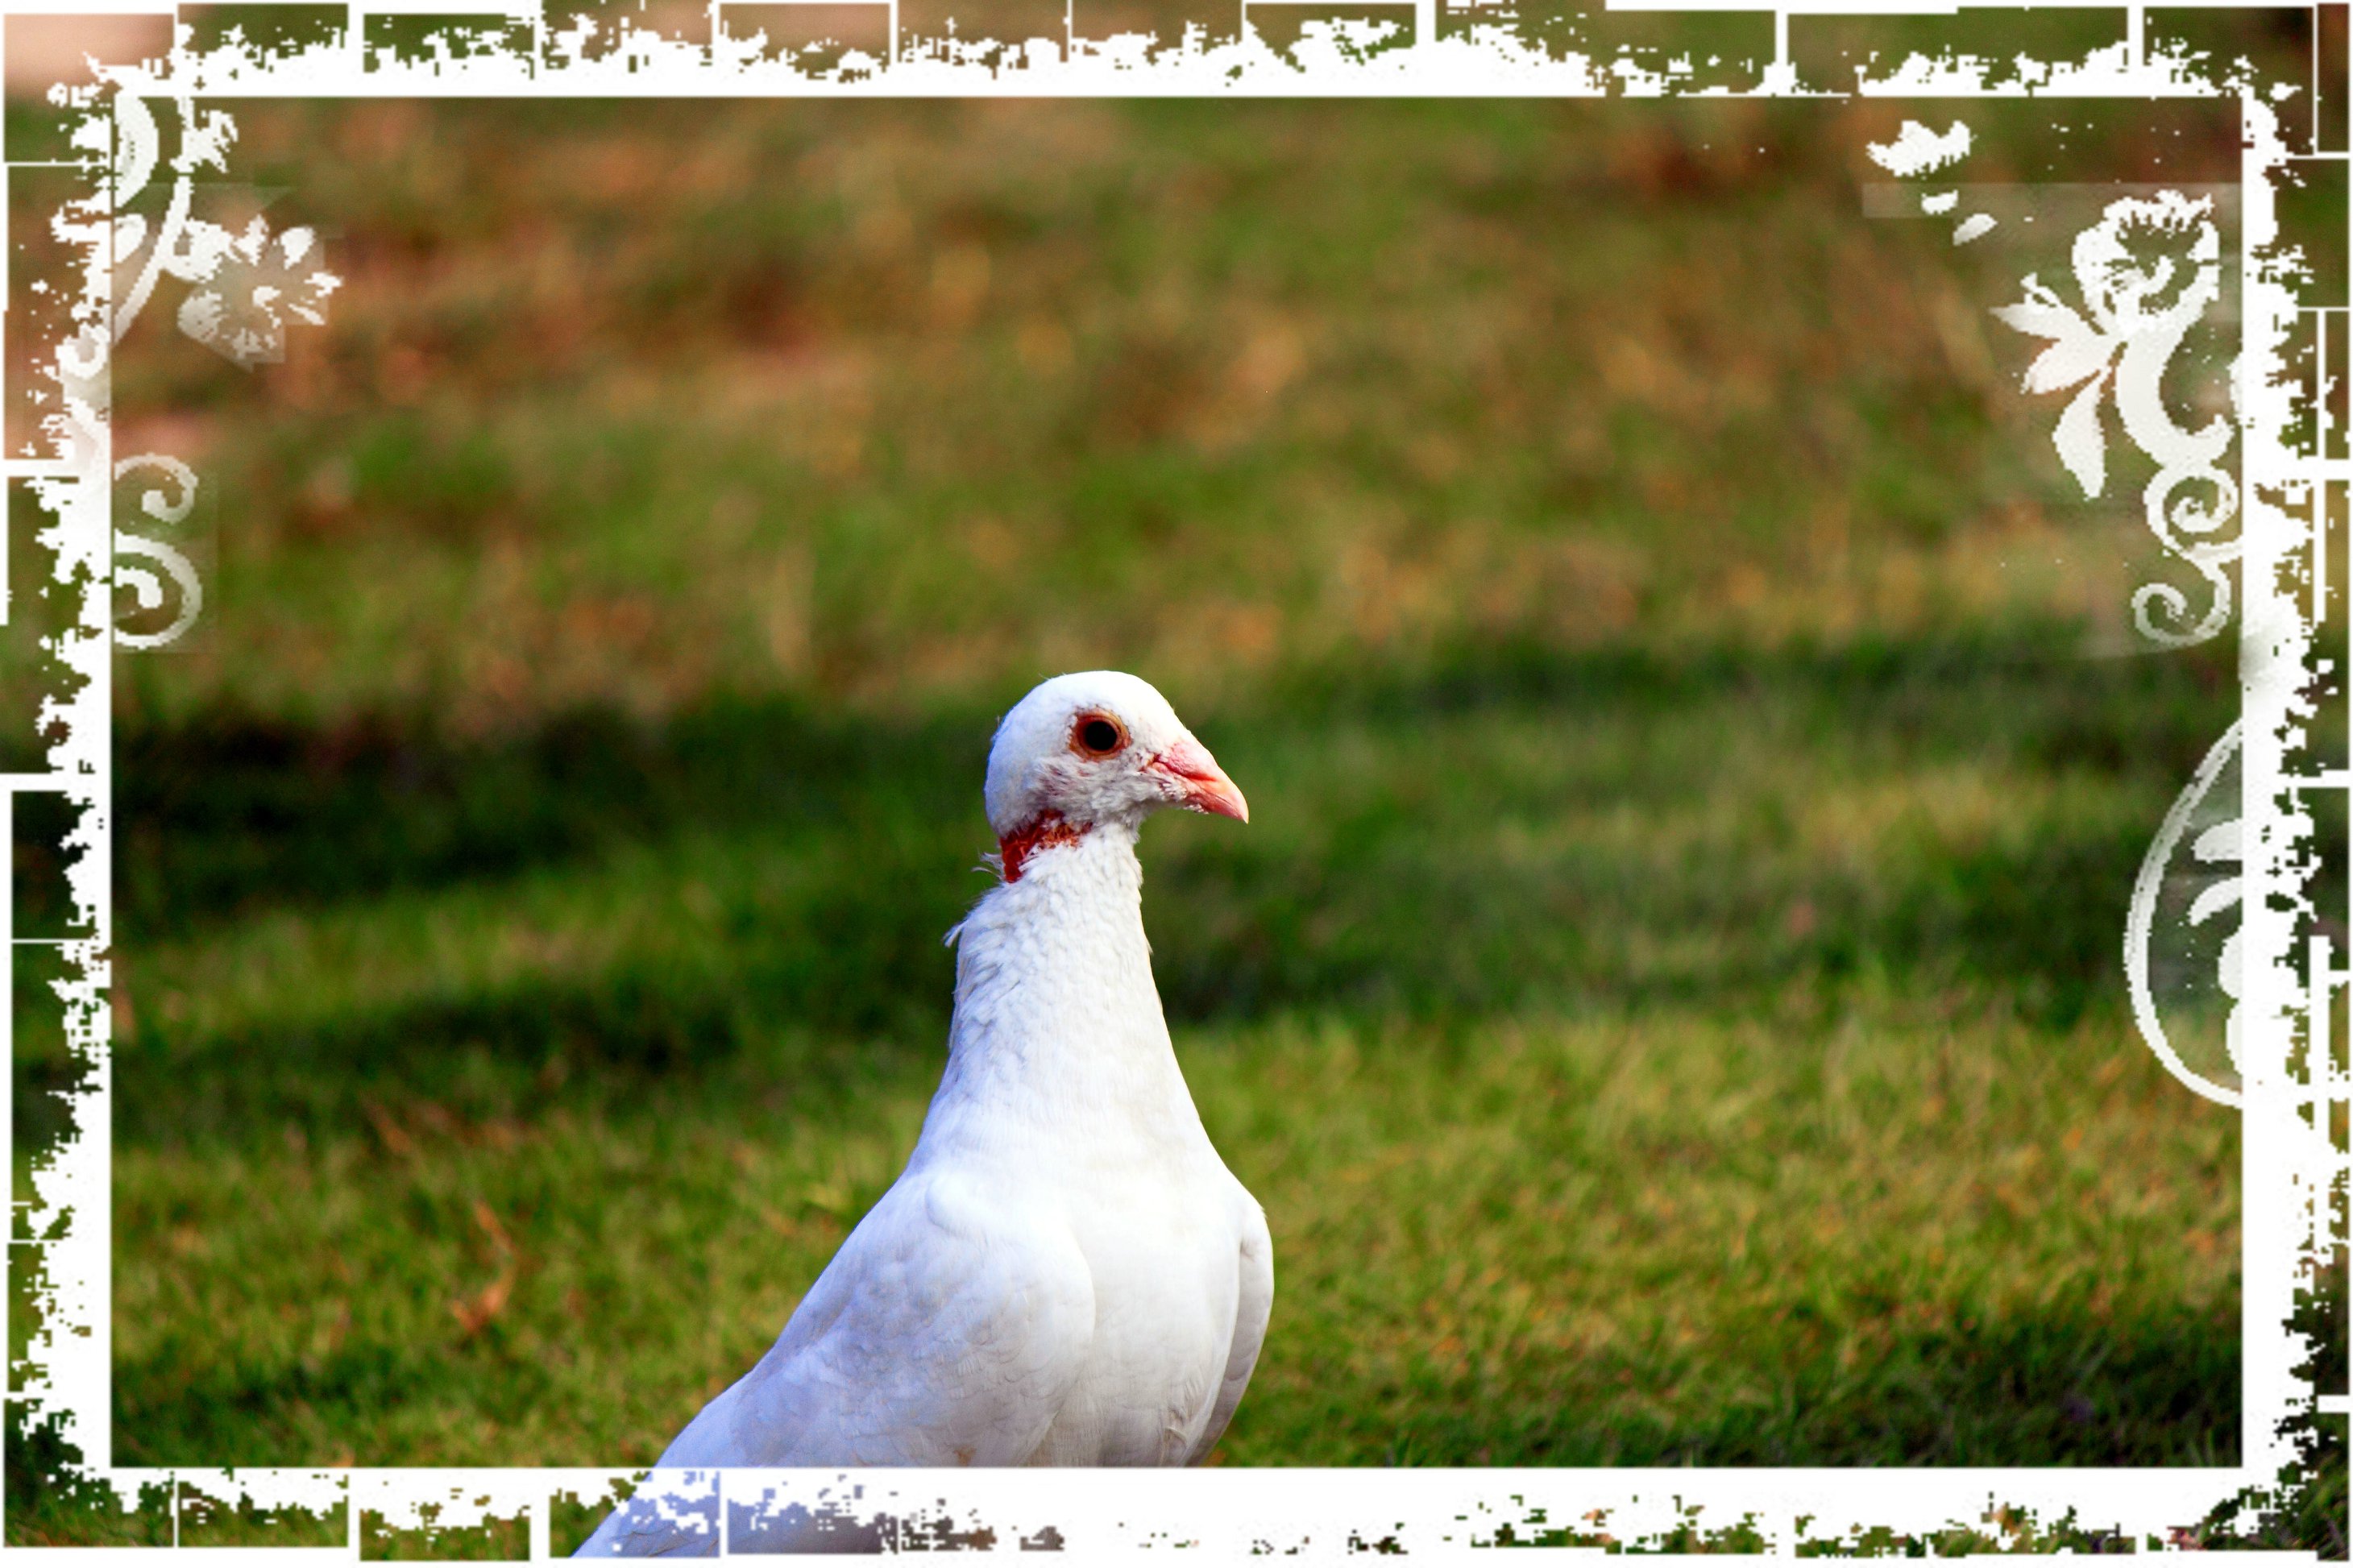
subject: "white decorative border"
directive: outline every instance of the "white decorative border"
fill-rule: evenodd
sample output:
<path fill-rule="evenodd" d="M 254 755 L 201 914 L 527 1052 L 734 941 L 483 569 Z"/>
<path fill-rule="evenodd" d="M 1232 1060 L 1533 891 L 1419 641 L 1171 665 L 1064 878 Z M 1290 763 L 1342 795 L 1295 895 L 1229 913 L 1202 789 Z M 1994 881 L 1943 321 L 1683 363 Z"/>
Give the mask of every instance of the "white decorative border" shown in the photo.
<path fill-rule="evenodd" d="M 2290 1420 L 2348 1412 L 2348 1396 L 2299 1377 L 2310 1343 L 2287 1329 L 2299 1284 L 2332 1237 L 2349 1165 L 2327 1131 L 2349 1088 L 2328 1047 L 2329 997 L 2349 977 L 2325 937 L 2308 935 L 2309 794 L 2353 786 L 2347 771 L 2295 775 L 2290 763 L 2316 716 L 2306 693 L 2326 597 L 2327 497 L 2353 483 L 2353 459 L 2292 452 L 2287 345 L 2300 305 L 2272 250 L 2284 114 L 2310 112 L 2242 93 L 2242 216 L 2235 258 L 2198 241 L 2194 293 L 2236 265 L 2243 335 L 2237 423 L 2189 433 L 2144 402 L 2126 431 L 2161 467 L 2147 500 L 2152 525 L 2220 595 L 2194 618 L 2178 594 L 2143 630 L 2178 639 L 2219 631 L 2230 613 L 2225 562 L 2241 564 L 2240 858 L 2244 885 L 2235 1042 L 2244 1136 L 2244 1423 L 2239 1468 L 2126 1470 L 1568 1470 L 732 1473 L 693 1479 L 680 1497 L 733 1539 L 787 1501 L 906 1534 L 992 1531 L 996 1548 L 1059 1543 L 1088 1557 L 1165 1546 L 1328 1556 L 1388 1546 L 1440 1558 L 1505 1542 L 1651 1542 L 1703 1537 L 1754 1550 L 1903 1548 L 1956 1531 L 2030 1549 L 2068 1528 L 2159 1548 L 2233 1500 L 2248 1509 L 2300 1459 Z M 720 0 L 706 6 L 707 45 L 659 37 L 617 4 L 617 38 L 579 22 L 552 29 L 529 0 L 356 0 L 335 38 L 269 57 L 237 37 L 201 57 L 181 44 L 166 59 L 105 68 L 83 124 L 90 194 L 58 214 L 54 233 L 85 256 L 77 331 L 55 346 L 57 409 L 44 450 L 0 461 L 47 510 L 62 587 L 79 590 L 79 621 L 51 649 L 77 684 L 44 703 L 41 722 L 65 729 L 44 773 L 0 776 L 0 795 L 58 793 L 81 812 L 69 878 L 83 933 L 61 943 L 80 977 L 63 988 L 69 1047 L 95 1070 L 71 1142 L 36 1170 L 34 1202 L 13 1205 L 12 1267 L 39 1247 L 47 1284 L 40 1334 L 10 1384 L 8 1415 L 47 1425 L 127 1510 L 155 1487 L 191 1491 L 234 1503 L 347 1510 L 344 1545 L 280 1553 L 356 1556 L 363 1509 L 401 1526 L 525 1517 L 534 1557 L 547 1553 L 553 1496 L 597 1497 L 629 1470 L 190 1472 L 111 1466 L 107 955 L 111 936 L 111 687 L 118 586 L 148 609 L 176 602 L 172 636 L 199 613 L 201 584 L 169 542 L 115 524 L 117 479 L 144 468 L 164 476 L 141 503 L 151 524 L 185 519 L 194 478 L 163 455 L 116 458 L 108 415 L 111 342 L 164 273 L 191 282 L 180 324 L 246 362 L 269 358 L 271 330 L 235 321 L 214 284 L 224 268 L 276 272 L 280 302 L 299 320 L 334 285 L 294 236 L 204 234 L 177 200 L 155 235 L 119 223 L 130 194 L 159 168 L 153 104 L 179 110 L 178 178 L 226 147 L 202 104 L 211 96 L 424 97 L 494 94 L 899 96 L 1589 96 L 1672 92 L 1694 62 L 1549 56 L 1469 8 L 1365 4 L 1361 21 L 1310 22 L 1288 55 L 1268 47 L 1250 22 L 1282 0 L 1240 0 L 1228 36 L 1192 26 L 1173 49 L 1134 37 L 1088 41 L 1071 26 L 1007 47 L 903 40 L 898 0 L 887 0 L 888 59 L 853 54 L 815 81 L 732 35 Z M 2102 282 L 2100 256 L 2078 254 L 2083 314 L 2031 283 L 2010 322 L 2082 352 L 2095 398 L 2112 353 L 2120 386 L 2152 324 Z M 2044 96 L 2176 98 L 2216 91 L 2180 61 L 2148 58 L 2143 5 L 2129 5 L 2126 39 L 2084 60 L 2026 66 L 2017 76 Z M 1988 62 L 1915 58 L 1863 92 L 1967 97 L 1991 91 Z M 2184 473 L 2230 486 L 2219 464 L 2235 429 L 2241 438 L 2238 537 L 2207 541 L 2232 506 L 2185 512 L 2168 499 Z M 419 59 L 371 46 L 371 19 L 463 15 Z M 1760 95 L 1798 94 L 1786 9 L 1774 9 L 1774 56 L 1754 70 Z M 10 15 L 139 7 L 0 0 Z M 1893 13 L 1912 7 L 1820 1 L 1807 12 Z M 2158 876 L 2182 834 L 2171 817 L 2151 853 Z M 2070 468 L 2093 489 L 2076 418 Z M 2168 207 L 2137 216 L 2194 226 L 2198 213 Z"/>

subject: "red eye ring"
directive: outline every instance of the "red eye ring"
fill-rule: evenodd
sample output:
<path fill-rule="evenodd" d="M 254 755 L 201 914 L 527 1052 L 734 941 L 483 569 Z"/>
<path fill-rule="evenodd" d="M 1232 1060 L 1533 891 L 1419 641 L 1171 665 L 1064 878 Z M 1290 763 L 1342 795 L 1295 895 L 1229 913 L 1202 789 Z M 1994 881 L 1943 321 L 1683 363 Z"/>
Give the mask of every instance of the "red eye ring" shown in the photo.
<path fill-rule="evenodd" d="M 1098 712 L 1082 712 L 1073 721 L 1070 745 L 1073 752 L 1089 758 L 1101 759 L 1115 754 L 1126 747 L 1129 738 L 1124 727 L 1115 718 Z"/>

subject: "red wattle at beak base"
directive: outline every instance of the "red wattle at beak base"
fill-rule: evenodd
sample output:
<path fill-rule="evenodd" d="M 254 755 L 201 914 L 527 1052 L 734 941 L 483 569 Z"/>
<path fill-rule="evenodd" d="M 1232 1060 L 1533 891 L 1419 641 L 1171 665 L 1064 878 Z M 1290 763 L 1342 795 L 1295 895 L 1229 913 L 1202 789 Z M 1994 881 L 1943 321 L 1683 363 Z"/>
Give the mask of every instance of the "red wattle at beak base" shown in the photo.
<path fill-rule="evenodd" d="M 1188 809 L 1229 817 L 1246 824 L 1250 816 L 1244 796 L 1208 752 L 1194 741 L 1181 741 L 1155 758 L 1147 766 L 1172 781 L 1172 797 Z"/>

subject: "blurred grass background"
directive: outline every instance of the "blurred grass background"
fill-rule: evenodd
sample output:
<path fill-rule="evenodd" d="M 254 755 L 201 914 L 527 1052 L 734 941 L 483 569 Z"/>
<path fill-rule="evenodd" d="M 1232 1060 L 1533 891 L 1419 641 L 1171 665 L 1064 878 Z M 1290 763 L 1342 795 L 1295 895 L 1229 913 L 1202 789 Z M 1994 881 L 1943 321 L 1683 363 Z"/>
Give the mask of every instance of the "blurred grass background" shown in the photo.
<path fill-rule="evenodd" d="M 2238 1120 L 2171 1082 L 2131 1030 L 2117 951 L 2134 870 L 2168 802 L 2237 708 L 2232 648 L 2136 656 L 2126 605 L 2156 565 L 2133 516 L 2072 498 L 2017 378 L 2034 345 L 1991 320 L 2029 268 L 2063 276 L 2067 230 L 1954 250 L 1947 226 L 1863 220 L 1864 149 L 1916 104 L 1127 103 L 237 105 L 237 167 L 326 236 L 344 288 L 280 365 L 246 376 L 148 316 L 124 345 L 117 446 L 193 461 L 219 519 L 206 619 L 184 650 L 120 659 L 115 1452 L 134 1465 L 639 1464 L 757 1353 L 908 1150 L 940 1066 L 953 961 L 938 938 L 983 887 L 978 779 L 993 717 L 1043 674 L 1110 664 L 1158 683 L 1251 797 L 1253 824 L 1158 823 L 1145 836 L 1146 919 L 1181 1059 L 1214 1138 L 1270 1213 L 1280 1290 L 1266 1352 L 1221 1464 L 2228 1464 L 2238 1452 Z M 2234 179 L 2236 112 L 2231 105 L 1972 105 L 1971 182 Z"/>

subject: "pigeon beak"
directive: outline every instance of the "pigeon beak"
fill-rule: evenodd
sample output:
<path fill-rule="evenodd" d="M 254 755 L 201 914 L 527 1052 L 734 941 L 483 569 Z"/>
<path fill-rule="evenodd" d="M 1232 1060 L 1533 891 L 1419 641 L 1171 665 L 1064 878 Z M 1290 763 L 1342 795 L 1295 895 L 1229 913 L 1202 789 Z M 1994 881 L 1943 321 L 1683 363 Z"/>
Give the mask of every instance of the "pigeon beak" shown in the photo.
<path fill-rule="evenodd" d="M 1167 748 L 1145 764 L 1147 770 L 1160 776 L 1163 789 L 1173 803 L 1198 812 L 1227 816 L 1247 824 L 1250 813 L 1243 795 L 1206 749 L 1188 736 Z"/>

